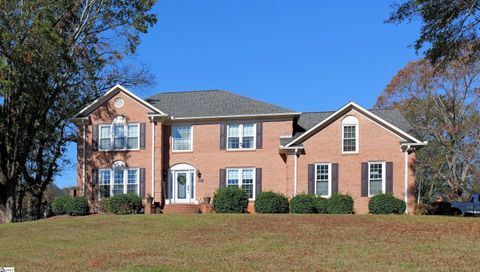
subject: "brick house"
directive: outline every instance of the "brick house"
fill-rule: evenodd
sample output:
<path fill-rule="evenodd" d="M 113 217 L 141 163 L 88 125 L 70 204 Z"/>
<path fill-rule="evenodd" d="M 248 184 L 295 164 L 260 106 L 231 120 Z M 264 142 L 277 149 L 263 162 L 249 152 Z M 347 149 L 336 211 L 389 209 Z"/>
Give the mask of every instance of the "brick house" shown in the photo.
<path fill-rule="evenodd" d="M 204 91 L 161 93 L 144 100 L 118 85 L 77 113 L 71 120 L 78 126 L 78 162 L 77 166 L 79 191 L 88 198 L 94 211 L 100 199 L 128 192 L 138 193 L 144 200 L 146 213 L 154 212 L 153 208 L 166 210 L 182 206 L 198 207 L 220 187 L 229 186 L 239 186 L 246 190 L 251 201 L 248 210 L 253 211 L 255 196 L 262 191 L 273 191 L 282 193 L 290 197 L 303 192 L 328 197 L 337 192 L 348 193 L 354 198 L 356 213 L 368 213 L 368 198 L 380 192 L 393 192 L 397 197 L 407 200 L 409 213 L 413 210 L 415 186 L 415 150 L 426 144 L 410 135 L 411 127 L 398 110 L 367 110 L 352 102 L 334 112 L 316 112 L 300 113 L 224 91 Z"/>

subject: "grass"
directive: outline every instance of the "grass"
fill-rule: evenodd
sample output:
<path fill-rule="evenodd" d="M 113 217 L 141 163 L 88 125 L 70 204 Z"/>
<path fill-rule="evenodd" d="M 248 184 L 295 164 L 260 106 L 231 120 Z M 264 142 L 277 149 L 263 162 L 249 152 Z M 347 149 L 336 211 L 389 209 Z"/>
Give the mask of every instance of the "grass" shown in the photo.
<path fill-rule="evenodd" d="M 208 215 L 152 215 L 65 217 L 56 217 L 42 221 L 4 225 L 0 225 L 0 266 L 14 266 L 19 271 L 223 271 L 283 271 L 287 270 L 316 271 L 399 271 L 412 270 L 460 271 L 477 270 L 480 265 L 478 250 L 480 246 L 480 218 L 437 217 L 431 216 L 315 215 L 232 215 L 212 214 Z"/>

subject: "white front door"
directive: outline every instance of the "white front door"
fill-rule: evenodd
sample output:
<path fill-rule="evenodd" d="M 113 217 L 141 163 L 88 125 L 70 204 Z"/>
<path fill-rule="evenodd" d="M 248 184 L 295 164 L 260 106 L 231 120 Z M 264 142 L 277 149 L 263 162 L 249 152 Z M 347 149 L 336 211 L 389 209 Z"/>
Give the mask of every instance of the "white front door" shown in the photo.
<path fill-rule="evenodd" d="M 195 194 L 194 189 L 194 172 L 190 170 L 177 170 L 173 172 L 173 194 L 172 199 L 174 203 L 193 203 Z"/>

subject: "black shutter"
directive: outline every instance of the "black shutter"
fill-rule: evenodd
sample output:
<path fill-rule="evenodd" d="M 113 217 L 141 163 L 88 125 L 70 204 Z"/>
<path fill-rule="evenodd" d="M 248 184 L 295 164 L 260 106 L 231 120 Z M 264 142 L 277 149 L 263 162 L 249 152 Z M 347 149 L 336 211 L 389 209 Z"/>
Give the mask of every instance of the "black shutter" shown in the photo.
<path fill-rule="evenodd" d="M 98 149 L 99 130 L 99 129 L 98 125 L 93 125 L 92 136 L 92 149 L 93 151 L 97 151 Z"/>
<path fill-rule="evenodd" d="M 332 194 L 337 193 L 338 193 L 338 188 L 339 170 L 339 164 L 337 163 L 333 163 L 332 166 L 332 170 L 331 168 L 332 173 L 331 178 L 332 176 Z"/>
<path fill-rule="evenodd" d="M 140 168 L 140 192 L 139 196 L 142 198 L 146 197 L 145 196 L 145 168 Z"/>
<path fill-rule="evenodd" d="M 98 171 L 97 169 L 93 169 L 92 172 L 92 185 L 97 185 L 98 183 Z"/>
<path fill-rule="evenodd" d="M 393 193 L 393 162 L 386 162 L 386 193 Z"/>
<path fill-rule="evenodd" d="M 226 186 L 226 169 L 220 169 L 219 174 L 219 188 L 225 188 Z"/>
<path fill-rule="evenodd" d="M 361 163 L 361 197 L 368 197 L 368 163 Z"/>
<path fill-rule="evenodd" d="M 308 164 L 308 194 L 315 194 L 315 188 L 314 184 L 315 176 L 315 165 L 313 164 Z"/>
<path fill-rule="evenodd" d="M 173 172 L 172 174 L 168 174 L 168 186 L 167 191 L 168 199 L 171 200 L 173 199 Z"/>
<path fill-rule="evenodd" d="M 221 150 L 225 150 L 226 149 L 227 127 L 224 123 L 220 124 L 220 148 Z"/>
<path fill-rule="evenodd" d="M 140 149 L 145 149 L 146 137 L 145 139 L 146 135 L 146 128 L 145 123 L 140 123 Z M 153 126 L 153 123 L 152 124 Z"/>
<path fill-rule="evenodd" d="M 262 191 L 262 168 L 256 168 L 256 175 L 255 192 L 256 192 L 255 196 L 258 196 Z"/>
<path fill-rule="evenodd" d="M 256 149 L 262 149 L 263 145 L 263 124 L 262 122 L 258 122 L 256 125 Z"/>

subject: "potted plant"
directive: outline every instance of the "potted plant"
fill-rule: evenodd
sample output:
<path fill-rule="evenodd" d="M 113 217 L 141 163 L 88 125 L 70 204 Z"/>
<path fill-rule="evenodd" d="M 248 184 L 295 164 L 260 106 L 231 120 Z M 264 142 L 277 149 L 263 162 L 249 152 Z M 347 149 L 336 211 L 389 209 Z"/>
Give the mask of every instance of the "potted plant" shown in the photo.
<path fill-rule="evenodd" d="M 204 204 L 208 204 L 206 205 L 210 204 L 211 198 L 210 196 L 205 196 L 204 199 Z"/>

